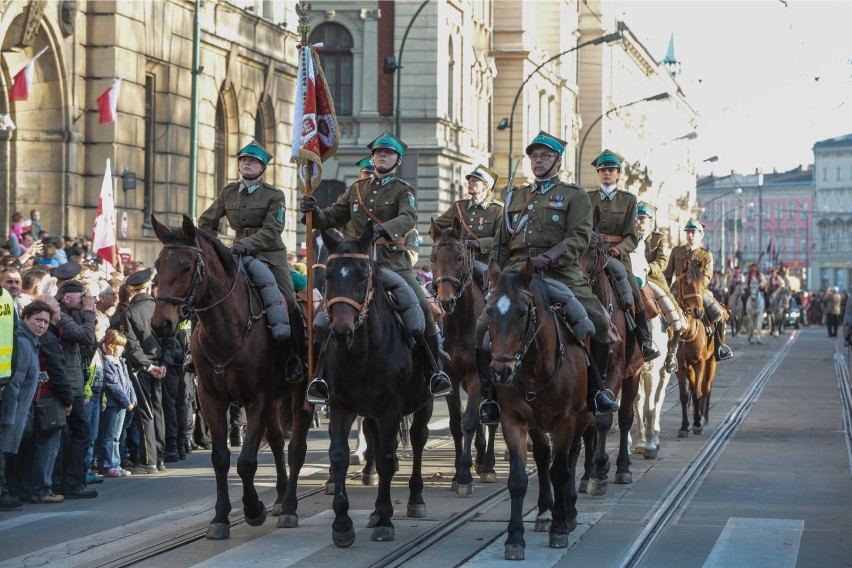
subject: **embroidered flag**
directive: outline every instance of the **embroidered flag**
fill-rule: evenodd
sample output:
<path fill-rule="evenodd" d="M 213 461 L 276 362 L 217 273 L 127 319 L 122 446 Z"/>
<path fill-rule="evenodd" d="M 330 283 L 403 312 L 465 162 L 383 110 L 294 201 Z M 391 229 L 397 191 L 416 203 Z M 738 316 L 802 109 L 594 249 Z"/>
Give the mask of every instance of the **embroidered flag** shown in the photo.
<path fill-rule="evenodd" d="M 115 122 L 117 117 L 117 106 L 120 87 L 123 77 L 117 80 L 103 93 L 98 97 L 97 101 L 99 112 L 99 124 L 111 122 Z"/>
<path fill-rule="evenodd" d="M 32 85 L 35 61 L 48 49 L 45 46 L 37 55 L 27 62 L 25 66 L 14 76 L 12 88 L 9 95 L 10 101 L 24 101 L 28 100 Z"/>
<path fill-rule="evenodd" d="M 93 231 L 92 244 L 93 251 L 101 258 L 113 266 L 116 264 L 115 210 L 111 169 L 109 157 L 106 162 L 106 169 L 101 189 Z"/>
<path fill-rule="evenodd" d="M 295 111 L 293 125 L 292 162 L 300 161 L 302 165 L 298 169 L 298 185 L 305 191 L 307 175 L 309 175 L 312 188 L 317 186 L 321 180 L 322 171 L 321 164 L 335 153 L 339 144 L 339 130 L 333 102 L 324 74 L 321 68 L 316 48 L 322 45 L 301 45 L 298 73 Z"/>

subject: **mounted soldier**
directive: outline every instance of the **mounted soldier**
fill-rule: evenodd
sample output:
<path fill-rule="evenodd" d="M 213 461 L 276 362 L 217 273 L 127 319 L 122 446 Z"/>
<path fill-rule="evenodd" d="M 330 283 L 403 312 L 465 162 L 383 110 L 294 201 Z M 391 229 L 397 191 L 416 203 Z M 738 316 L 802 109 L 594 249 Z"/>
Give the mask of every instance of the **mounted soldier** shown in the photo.
<path fill-rule="evenodd" d="M 415 191 L 407 182 L 396 177 L 396 171 L 402 161 L 407 145 L 387 131 L 368 144 L 377 175 L 357 180 L 341 195 L 335 203 L 324 209 L 320 209 L 313 195 L 302 198 L 300 210 L 306 215 L 313 215 L 313 226 L 318 229 L 343 228 L 346 235 L 357 237 L 362 234 L 368 222 L 373 221 L 373 237 L 376 247 L 378 264 L 402 277 L 415 293 L 426 320 L 426 330 L 423 337 L 427 346 L 426 368 L 431 370 L 429 383 L 432 396 L 443 396 L 453 391 L 449 377 L 441 370 L 441 355 L 439 335 L 423 288 L 417 283 L 405 245 L 405 235 L 416 226 L 417 218 Z M 327 400 L 329 395 L 328 385 L 323 378 L 317 377 L 308 386 L 309 399 L 318 401 Z"/>
<path fill-rule="evenodd" d="M 733 355 L 731 348 L 724 343 L 725 331 L 725 322 L 723 310 L 709 290 L 712 274 L 713 259 L 712 252 L 700 246 L 704 231 L 702 223 L 696 219 L 690 218 L 684 227 L 687 243 L 673 248 L 664 273 L 667 282 L 670 287 L 675 278 L 684 270 L 687 261 L 703 265 L 704 283 L 705 291 L 702 297 L 705 313 L 709 321 L 714 327 L 714 336 L 717 347 L 715 354 L 717 360 L 729 360 Z"/>
<path fill-rule="evenodd" d="M 594 295 L 589 284 L 584 280 L 577 261 L 588 247 L 592 230 L 592 208 L 587 194 L 581 187 L 561 181 L 559 177 L 566 142 L 542 131 L 532 141 L 526 149 L 536 181 L 519 188 L 509 188 L 506 210 L 491 258 L 504 270 L 518 270 L 530 260 L 537 273 L 564 285 L 583 306 L 594 327 L 594 333 L 591 342 L 591 353 L 599 373 L 588 372 L 588 396 L 598 413 L 611 413 L 619 408 L 603 388 L 602 379 L 606 376 L 609 358 L 609 319 L 602 305 Z M 499 421 L 500 409 L 493 397 L 493 387 L 490 374 L 491 355 L 484 342 L 488 332 L 490 320 L 486 310 L 478 319 L 476 330 L 476 354 L 483 398 L 480 408 L 480 421 L 484 424 L 495 424 Z"/>

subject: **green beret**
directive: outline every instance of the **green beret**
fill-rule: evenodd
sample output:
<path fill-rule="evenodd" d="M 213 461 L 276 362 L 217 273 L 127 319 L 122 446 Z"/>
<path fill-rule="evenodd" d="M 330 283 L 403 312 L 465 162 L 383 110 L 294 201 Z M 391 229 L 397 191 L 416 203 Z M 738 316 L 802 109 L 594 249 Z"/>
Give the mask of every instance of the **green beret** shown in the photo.
<path fill-rule="evenodd" d="M 401 156 L 404 156 L 404 153 L 408 146 L 400 140 L 389 131 L 382 132 L 383 133 L 366 146 L 372 151 L 381 148 L 391 149 Z"/>
<path fill-rule="evenodd" d="M 637 204 L 637 217 L 656 217 L 656 208 L 652 205 L 646 202 L 642 201 Z"/>
<path fill-rule="evenodd" d="M 555 151 L 558 155 L 562 155 L 567 142 L 547 133 L 543 131 L 540 131 L 526 148 L 525 153 L 530 156 L 533 146 L 542 145 Z"/>
<path fill-rule="evenodd" d="M 306 289 L 307 285 L 307 277 L 297 271 L 291 270 L 290 274 L 293 282 L 294 291 L 298 292 Z"/>
<path fill-rule="evenodd" d="M 255 140 L 253 139 L 249 144 L 244 147 L 237 153 L 237 157 L 249 156 L 255 158 L 267 166 L 272 159 L 274 157 Z"/>
<path fill-rule="evenodd" d="M 694 218 L 689 218 L 684 227 L 685 231 L 691 230 L 695 230 L 703 232 L 704 230 L 704 226 L 701 222 Z"/>
<path fill-rule="evenodd" d="M 612 168 L 612 167 L 620 169 L 622 164 L 623 159 L 615 153 L 607 149 L 606 149 L 590 163 L 598 169 L 607 168 Z"/>
<path fill-rule="evenodd" d="M 374 172 L 376 171 L 376 169 L 372 159 L 372 157 L 366 157 L 355 163 L 359 167 L 359 171 Z"/>

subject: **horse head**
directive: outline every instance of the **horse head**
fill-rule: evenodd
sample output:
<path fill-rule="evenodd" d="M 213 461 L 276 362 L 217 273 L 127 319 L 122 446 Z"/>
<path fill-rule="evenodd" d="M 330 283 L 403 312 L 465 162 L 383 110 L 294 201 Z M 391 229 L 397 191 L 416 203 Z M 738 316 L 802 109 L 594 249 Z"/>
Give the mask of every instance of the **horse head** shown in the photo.
<path fill-rule="evenodd" d="M 430 235 L 434 244 L 430 258 L 432 267 L 434 292 L 438 300 L 447 314 L 451 314 L 454 310 L 458 300 L 472 281 L 473 273 L 473 253 L 467 247 L 463 235 L 461 222 L 455 217 L 452 226 L 442 230 L 431 219 Z"/>
<path fill-rule="evenodd" d="M 496 283 L 486 308 L 490 321 L 489 331 L 492 347 L 491 371 L 496 384 L 506 384 L 512 381 L 521 365 L 524 357 L 532 345 L 540 329 L 538 318 L 539 308 L 544 309 L 536 295 L 534 285 L 534 270 L 530 259 L 518 272 L 512 271 L 501 272 L 496 263 L 492 260 L 489 265 L 489 278 L 491 282 Z"/>
<path fill-rule="evenodd" d="M 684 312 L 696 319 L 700 318 L 704 311 L 703 300 L 702 295 L 704 291 L 703 275 L 704 267 L 704 263 L 692 260 L 687 260 L 683 269 L 677 280 L 676 296 Z"/>
<path fill-rule="evenodd" d="M 369 220 L 360 238 L 345 237 L 333 231 L 322 230 L 323 241 L 330 251 L 326 263 L 326 273 L 325 308 L 330 321 L 330 331 L 339 348 L 348 350 L 352 346 L 356 330 L 364 321 L 375 290 L 378 285 L 377 267 L 370 257 L 369 252 L 372 244 L 373 222 Z"/>

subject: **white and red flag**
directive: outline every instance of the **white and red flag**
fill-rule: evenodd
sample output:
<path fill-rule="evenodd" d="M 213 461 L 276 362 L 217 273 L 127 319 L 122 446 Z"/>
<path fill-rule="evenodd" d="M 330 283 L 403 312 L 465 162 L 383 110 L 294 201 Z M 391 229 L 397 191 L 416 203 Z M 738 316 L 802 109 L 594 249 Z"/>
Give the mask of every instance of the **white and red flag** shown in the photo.
<path fill-rule="evenodd" d="M 339 144 L 339 130 L 333 102 L 330 91 L 320 64 L 316 48 L 322 45 L 302 45 L 298 72 L 291 161 L 301 162 L 302 166 L 298 168 L 298 184 L 304 191 L 309 174 L 311 187 L 316 187 L 321 180 L 322 169 L 321 164 L 335 153 Z"/>
<path fill-rule="evenodd" d="M 124 77 L 122 77 L 117 80 L 102 94 L 98 97 L 97 101 L 99 112 L 99 124 L 111 122 L 115 122 L 117 117 L 117 107 L 120 88 L 120 85 Z"/>
<path fill-rule="evenodd" d="M 49 48 L 45 47 L 29 61 L 25 65 L 13 78 L 13 86 L 9 95 L 10 101 L 27 101 L 31 90 L 34 72 L 35 61 Z"/>
<path fill-rule="evenodd" d="M 114 267 L 117 261 L 116 246 L 115 211 L 112 178 L 110 160 L 107 158 L 105 175 L 102 184 L 92 238 L 93 243 L 92 248 L 94 253 Z"/>

